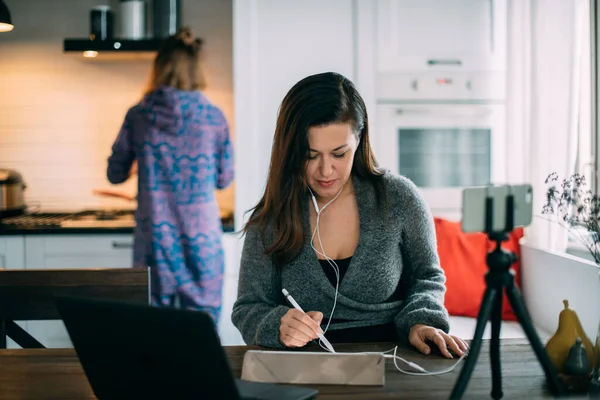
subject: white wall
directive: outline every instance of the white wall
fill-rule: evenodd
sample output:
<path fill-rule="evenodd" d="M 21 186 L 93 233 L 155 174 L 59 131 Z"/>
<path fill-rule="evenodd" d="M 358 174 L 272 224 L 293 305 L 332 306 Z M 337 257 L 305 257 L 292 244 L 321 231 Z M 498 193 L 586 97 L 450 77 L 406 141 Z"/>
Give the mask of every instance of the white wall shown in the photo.
<path fill-rule="evenodd" d="M 348 0 L 234 0 L 234 56 L 235 118 L 238 131 L 236 146 L 238 155 L 236 162 L 238 189 L 244 196 L 236 196 L 235 215 L 237 228 L 241 227 L 243 213 L 255 205 L 262 194 L 267 174 L 277 113 L 280 104 L 287 91 L 299 80 L 309 75 L 327 71 L 335 71 L 351 79 L 355 79 L 354 1 Z"/>
<path fill-rule="evenodd" d="M 222 345 L 243 345 L 244 343 L 240 333 L 231 321 L 232 308 L 237 296 L 238 275 L 242 241 L 239 239 L 238 235 L 232 234 L 225 234 L 223 237 L 223 245 L 225 261 L 225 269 L 221 316 L 218 328 L 220 338 Z"/>
<path fill-rule="evenodd" d="M 87 37 L 89 33 L 89 11 L 95 5 L 109 2 L 101 0 L 6 0 L 15 24 L 14 31 L 0 34 L 0 168 L 16 169 L 22 173 L 28 185 L 26 196 L 28 202 L 39 202 L 44 209 L 71 209 L 114 205 L 123 207 L 125 203 L 120 200 L 102 200 L 92 195 L 92 188 L 110 186 L 105 177 L 106 161 L 127 109 L 139 99 L 147 81 L 152 61 L 129 61 L 107 62 L 83 59 L 80 55 L 64 55 L 62 49 L 64 37 Z M 232 0 L 183 0 L 182 4 L 183 14 L 182 23 L 194 29 L 196 35 L 204 39 L 206 46 L 206 66 L 209 84 L 207 95 L 222 108 L 234 130 L 233 108 L 232 39 Z M 229 209 L 233 208 L 233 187 L 218 194 L 222 206 Z M 136 193 L 136 181 L 132 180 L 123 186 L 129 193 Z"/>

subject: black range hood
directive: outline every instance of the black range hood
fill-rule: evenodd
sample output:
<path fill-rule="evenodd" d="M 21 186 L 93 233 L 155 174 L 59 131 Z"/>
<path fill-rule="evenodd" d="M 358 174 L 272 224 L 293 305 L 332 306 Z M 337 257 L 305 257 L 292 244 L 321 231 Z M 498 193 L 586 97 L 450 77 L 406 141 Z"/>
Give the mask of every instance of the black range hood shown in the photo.
<path fill-rule="evenodd" d="M 164 39 L 142 39 L 138 40 L 118 39 L 118 38 L 102 40 L 91 40 L 88 38 L 65 38 L 63 44 L 63 49 L 64 53 L 75 53 L 79 55 L 83 54 L 85 57 L 94 58 L 100 54 L 105 55 L 117 55 L 130 56 L 137 55 L 141 57 L 146 56 L 152 57 L 158 50 L 161 44 Z"/>
<path fill-rule="evenodd" d="M 132 59 L 139 58 L 150 58 L 154 57 L 164 40 L 179 30 L 181 18 L 181 0 L 151 0 L 152 11 L 150 16 L 153 22 L 151 35 L 146 28 L 146 0 L 120 0 L 118 11 L 114 12 L 109 5 L 101 5 L 93 7 L 90 11 L 90 27 L 89 36 L 83 37 L 67 38 L 63 39 L 63 52 L 67 54 L 82 55 L 87 58 L 111 59 L 118 58 Z M 120 19 L 120 35 L 115 35 L 114 16 Z"/>
<path fill-rule="evenodd" d="M 134 40 L 120 39 L 98 40 L 94 40 L 74 38 L 65 38 L 63 48 L 64 52 L 102 51 L 117 52 L 157 52 L 163 39 L 146 39 Z"/>

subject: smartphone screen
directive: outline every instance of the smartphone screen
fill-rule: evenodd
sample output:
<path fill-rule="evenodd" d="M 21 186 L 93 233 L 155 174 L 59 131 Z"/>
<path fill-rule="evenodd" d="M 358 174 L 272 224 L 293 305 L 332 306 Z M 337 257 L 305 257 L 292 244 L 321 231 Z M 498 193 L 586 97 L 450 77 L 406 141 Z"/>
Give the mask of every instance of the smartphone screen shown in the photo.
<path fill-rule="evenodd" d="M 532 220 L 533 187 L 529 184 L 523 185 L 514 185 L 478 187 L 468 188 L 464 189 L 462 195 L 462 214 L 461 227 L 464 232 L 486 232 L 486 201 L 488 197 L 492 199 L 492 227 L 494 232 L 500 232 L 505 231 L 506 226 L 507 208 L 507 196 L 513 195 L 513 228 L 525 226 L 529 225 Z"/>

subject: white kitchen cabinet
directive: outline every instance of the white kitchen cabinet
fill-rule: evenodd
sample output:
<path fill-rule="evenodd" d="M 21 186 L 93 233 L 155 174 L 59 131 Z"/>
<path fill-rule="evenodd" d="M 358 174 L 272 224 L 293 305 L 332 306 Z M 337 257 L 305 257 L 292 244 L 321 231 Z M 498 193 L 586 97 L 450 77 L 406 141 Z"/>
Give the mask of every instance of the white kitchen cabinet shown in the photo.
<path fill-rule="evenodd" d="M 0 237 L 0 268 L 5 269 L 25 269 L 25 260 L 24 237 L 20 235 L 9 235 Z M 19 346 L 10 339 L 7 340 L 7 348 L 19 348 Z M 27 326 L 27 322 L 21 321 L 16 323 L 25 329 Z"/>
<path fill-rule="evenodd" d="M 132 266 L 133 250 L 133 234 L 82 234 L 76 235 L 58 234 L 56 235 L 33 235 L 25 238 L 26 258 L 26 269 L 57 269 L 108 268 L 127 268 Z M 45 346 L 51 348 L 73 347 L 62 321 L 58 320 L 49 321 L 28 321 L 24 324 L 27 331 Z"/>
<path fill-rule="evenodd" d="M 85 234 L 73 235 L 61 234 L 59 235 L 49 235 L 29 236 L 25 238 L 26 254 L 26 268 L 30 269 L 43 268 L 59 269 L 66 268 L 126 268 L 132 266 L 133 250 L 133 234 Z"/>
<path fill-rule="evenodd" d="M 378 0 L 372 2 L 376 8 L 378 61 L 378 71 L 382 73 L 396 72 L 435 71 L 504 71 L 506 62 L 507 0 Z"/>
<path fill-rule="evenodd" d="M 25 240 L 23 236 L 19 235 L 9 235 L 0 237 L 0 268 L 5 269 L 21 269 L 25 268 Z"/>

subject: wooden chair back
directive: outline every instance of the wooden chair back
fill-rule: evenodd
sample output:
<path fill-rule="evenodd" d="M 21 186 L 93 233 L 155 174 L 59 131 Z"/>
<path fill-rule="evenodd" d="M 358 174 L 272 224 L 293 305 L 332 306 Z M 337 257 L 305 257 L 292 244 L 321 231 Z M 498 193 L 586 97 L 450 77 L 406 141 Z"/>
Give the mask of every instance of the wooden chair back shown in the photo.
<path fill-rule="evenodd" d="M 6 339 L 7 335 L 24 347 L 40 347 L 39 342 L 28 340 L 33 339 L 13 321 L 46 320 L 53 320 L 60 319 L 54 300 L 54 296 L 63 295 L 100 298 L 150 304 L 150 274 L 149 269 L 141 268 L 95 268 L 93 269 L 42 269 L 14 270 L 8 269 L 0 270 L 0 348 L 6 347 Z M 12 336 L 16 336 L 22 340 L 17 340 Z"/>

